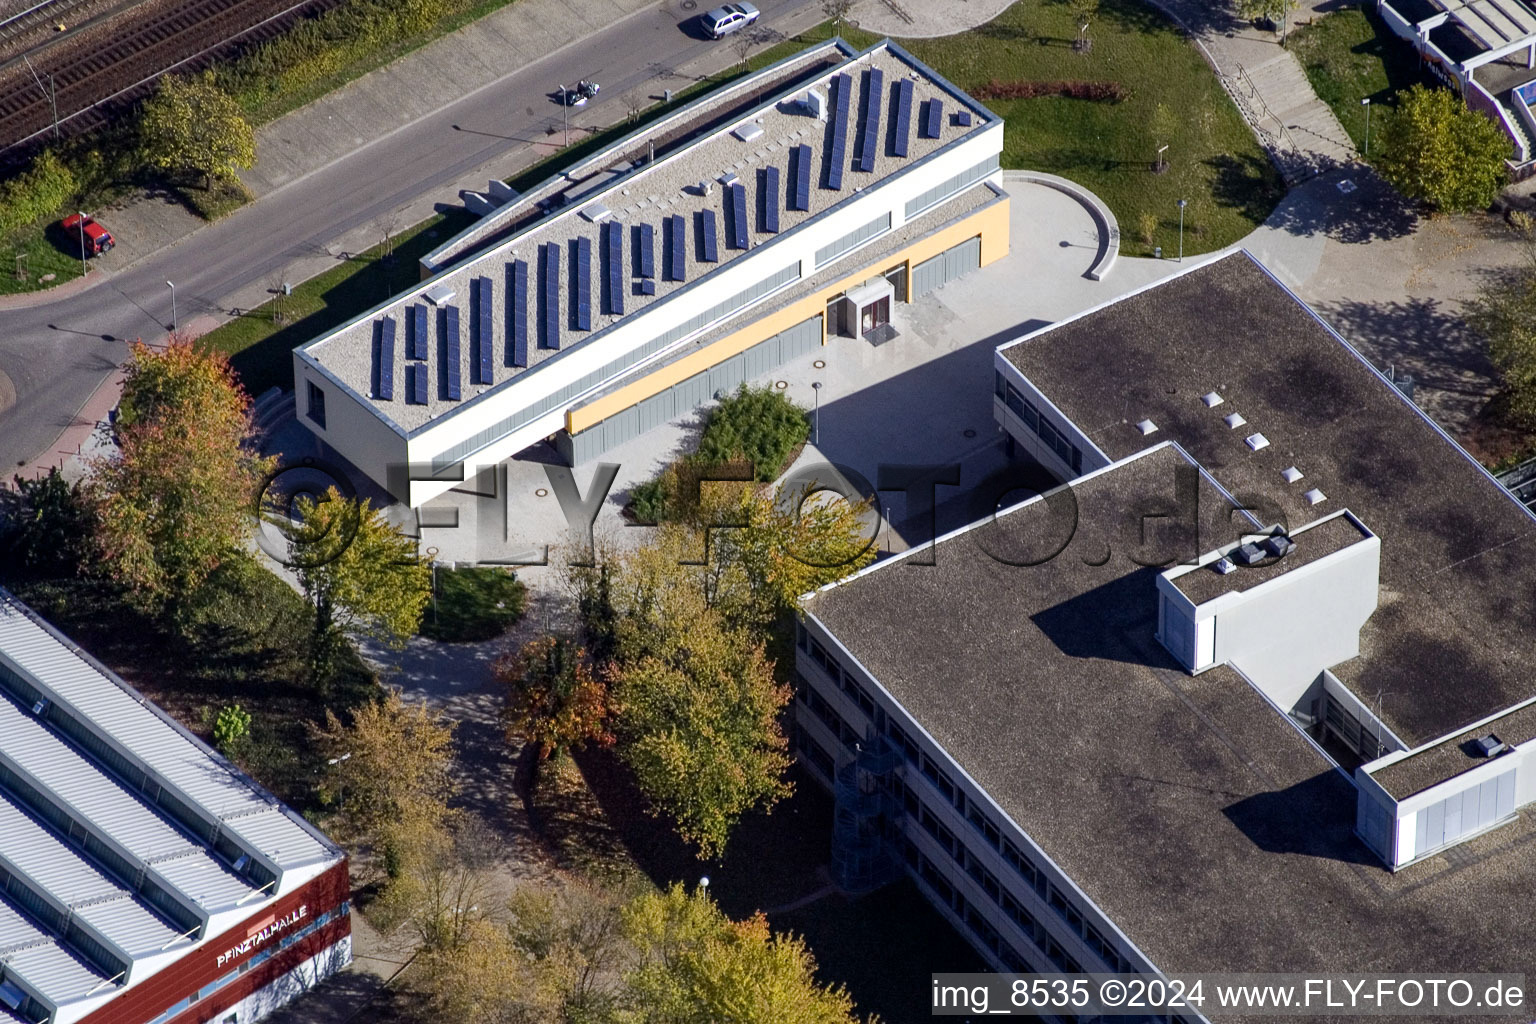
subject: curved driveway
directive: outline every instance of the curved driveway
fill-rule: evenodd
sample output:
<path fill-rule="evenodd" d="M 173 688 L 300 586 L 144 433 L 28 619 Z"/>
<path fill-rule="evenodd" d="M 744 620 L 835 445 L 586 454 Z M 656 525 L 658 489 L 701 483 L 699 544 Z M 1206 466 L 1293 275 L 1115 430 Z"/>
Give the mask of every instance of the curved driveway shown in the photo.
<path fill-rule="evenodd" d="M 276 190 L 251 205 L 75 295 L 29 307 L 0 310 L 0 372 L 15 381 L 16 405 L 0 414 L 0 480 L 52 444 L 99 385 L 125 357 L 127 340 L 160 336 L 172 322 L 167 280 L 176 281 L 177 314 L 182 323 L 204 314 L 224 315 L 238 293 L 266 283 L 302 257 L 320 253 L 342 236 L 427 195 L 454 204 L 468 174 L 527 146 L 526 139 L 541 137 L 547 124 L 550 84 L 577 66 L 605 85 L 585 123 L 620 121 L 624 114 L 622 96 L 655 78 L 659 67 L 681 67 L 710 56 L 721 67 L 735 58 L 725 46 L 694 38 L 682 29 L 695 12 L 667 2 L 615 20 L 575 43 L 543 57 Z M 781 27 L 794 16 L 820 10 L 814 0 L 762 1 L 767 26 Z M 454 130 L 455 123 L 500 125 L 504 136 Z"/>

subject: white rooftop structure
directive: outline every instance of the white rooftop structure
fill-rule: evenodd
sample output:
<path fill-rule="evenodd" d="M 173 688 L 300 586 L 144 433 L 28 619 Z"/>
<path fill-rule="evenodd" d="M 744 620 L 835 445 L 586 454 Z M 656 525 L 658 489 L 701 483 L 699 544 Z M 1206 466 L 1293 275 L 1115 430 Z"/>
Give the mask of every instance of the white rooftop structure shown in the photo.
<path fill-rule="evenodd" d="M 17 1019 L 76 1020 L 340 861 L 344 854 L 310 825 L 0 589 L 0 1008 L 31 1007 Z"/>

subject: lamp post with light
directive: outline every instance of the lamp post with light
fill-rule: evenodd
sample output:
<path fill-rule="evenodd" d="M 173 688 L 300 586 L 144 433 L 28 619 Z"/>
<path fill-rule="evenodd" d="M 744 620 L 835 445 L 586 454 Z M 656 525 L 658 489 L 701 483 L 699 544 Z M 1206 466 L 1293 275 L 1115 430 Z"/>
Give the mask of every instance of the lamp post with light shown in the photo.
<path fill-rule="evenodd" d="M 178 318 L 177 319 L 175 288 L 174 283 L 168 280 L 165 283 L 170 290 L 172 305 L 172 315 L 171 330 L 174 334 L 177 328 Z"/>
<path fill-rule="evenodd" d="M 1179 211 L 1179 253 L 1178 260 L 1182 263 L 1182 258 L 1184 234 L 1184 223 L 1185 209 L 1187 206 L 1187 200 L 1182 198 L 1176 201 Z"/>
<path fill-rule="evenodd" d="M 1368 159 L 1369 155 L 1370 127 L 1371 101 L 1369 97 L 1363 97 L 1360 104 L 1365 107 L 1366 113 L 1365 145 L 1364 150 L 1364 156 Z"/>
<path fill-rule="evenodd" d="M 819 445 L 819 394 L 822 384 L 820 381 L 813 381 L 812 386 L 815 398 L 813 417 L 813 444 Z"/>

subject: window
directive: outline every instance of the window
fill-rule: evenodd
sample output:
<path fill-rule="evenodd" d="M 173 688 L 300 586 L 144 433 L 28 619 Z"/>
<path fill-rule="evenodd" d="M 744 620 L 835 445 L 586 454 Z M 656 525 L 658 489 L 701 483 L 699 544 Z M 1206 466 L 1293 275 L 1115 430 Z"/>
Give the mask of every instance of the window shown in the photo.
<path fill-rule="evenodd" d="M 326 426 L 325 392 L 312 381 L 307 381 L 307 417 L 324 430 Z"/>
<path fill-rule="evenodd" d="M 803 624 L 797 622 L 796 626 L 797 638 L 797 647 L 803 651 L 809 653 L 809 638 L 808 633 Z"/>
<path fill-rule="evenodd" d="M 968 808 L 967 817 L 972 826 L 979 832 L 994 849 L 1000 849 L 1001 838 L 999 830 L 973 801 Z"/>
<path fill-rule="evenodd" d="M 921 756 L 918 746 L 902 728 L 893 721 L 887 721 L 887 735 L 902 752 L 910 763 L 918 764 Z"/>
<path fill-rule="evenodd" d="M 1004 838 L 1002 851 L 1004 860 L 1039 894 L 1043 897 L 1048 889 L 1045 881 L 1038 869 L 1027 856 L 1020 852 L 1016 846 L 1008 840 Z"/>
<path fill-rule="evenodd" d="M 849 672 L 843 670 L 841 674 L 842 688 L 868 717 L 873 718 L 875 713 L 875 703 L 867 691 L 856 681 Z"/>
<path fill-rule="evenodd" d="M 818 269 L 866 242 L 890 229 L 892 215 L 887 211 L 866 224 L 818 249 L 815 255 L 815 264 Z"/>
<path fill-rule="evenodd" d="M 1038 435 L 1048 448 L 1075 472 L 1080 473 L 1082 465 L 1082 451 L 1070 442 L 1065 433 L 1051 424 L 1013 384 L 1004 382 L 999 374 L 998 385 L 1006 389 L 1005 404 L 1024 424 L 1027 428 Z M 1000 391 L 999 397 L 1004 397 Z"/>
<path fill-rule="evenodd" d="M 972 167 L 916 196 L 905 204 L 905 216 L 908 221 L 925 210 L 952 196 L 998 169 L 999 165 L 999 156 L 994 153 Z"/>

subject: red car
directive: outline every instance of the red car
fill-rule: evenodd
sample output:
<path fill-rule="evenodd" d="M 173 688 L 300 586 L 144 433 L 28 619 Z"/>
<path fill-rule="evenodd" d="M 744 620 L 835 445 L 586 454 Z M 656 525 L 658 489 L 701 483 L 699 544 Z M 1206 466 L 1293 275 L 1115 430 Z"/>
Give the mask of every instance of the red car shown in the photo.
<path fill-rule="evenodd" d="M 83 239 L 82 244 L 87 255 L 95 256 L 114 248 L 115 240 L 111 234 L 90 216 L 78 213 L 66 217 L 60 225 L 71 239 Z"/>

